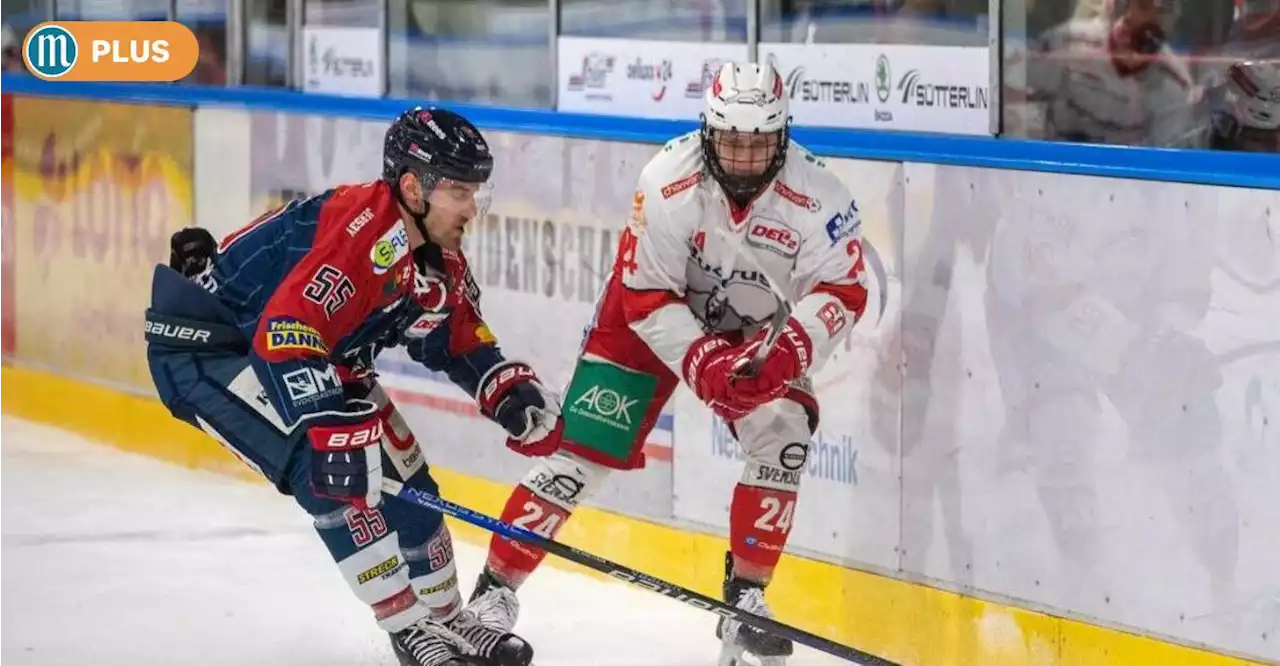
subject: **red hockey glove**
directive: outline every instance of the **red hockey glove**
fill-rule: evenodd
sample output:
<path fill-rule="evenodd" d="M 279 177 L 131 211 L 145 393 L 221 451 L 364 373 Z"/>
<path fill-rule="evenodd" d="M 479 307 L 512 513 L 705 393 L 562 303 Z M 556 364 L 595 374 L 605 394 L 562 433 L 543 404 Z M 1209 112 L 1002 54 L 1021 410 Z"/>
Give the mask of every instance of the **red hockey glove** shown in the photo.
<path fill-rule="evenodd" d="M 381 448 L 384 431 L 383 421 L 375 404 L 364 400 L 348 400 L 345 412 L 323 412 L 315 415 L 307 421 L 307 433 L 312 447 L 311 470 L 311 485 L 316 495 L 348 502 L 363 510 L 376 507 L 380 503 L 382 489 Z"/>
<path fill-rule="evenodd" d="M 507 447 L 523 455 L 537 457 L 548 456 L 558 450 L 563 429 L 558 397 L 543 385 L 531 367 L 525 363 L 506 361 L 491 368 L 480 381 L 477 398 L 482 412 L 500 425 L 508 432 Z"/>
<path fill-rule="evenodd" d="M 794 318 L 788 318 L 779 337 L 762 362 L 754 369 L 750 368 L 750 363 L 768 335 L 768 328 L 763 329 L 746 344 L 741 356 L 735 363 L 736 376 L 731 383 L 731 390 L 742 400 L 762 404 L 782 396 L 785 392 L 789 383 L 803 377 L 809 368 L 813 357 L 812 343 L 808 335 Z"/>
<path fill-rule="evenodd" d="M 744 400 L 732 385 L 734 363 L 743 357 L 743 348 L 732 344 L 723 337 L 708 335 L 694 342 L 686 353 L 682 364 L 685 381 L 694 394 L 725 421 L 731 423 L 745 415 L 762 403 L 749 399 Z"/>

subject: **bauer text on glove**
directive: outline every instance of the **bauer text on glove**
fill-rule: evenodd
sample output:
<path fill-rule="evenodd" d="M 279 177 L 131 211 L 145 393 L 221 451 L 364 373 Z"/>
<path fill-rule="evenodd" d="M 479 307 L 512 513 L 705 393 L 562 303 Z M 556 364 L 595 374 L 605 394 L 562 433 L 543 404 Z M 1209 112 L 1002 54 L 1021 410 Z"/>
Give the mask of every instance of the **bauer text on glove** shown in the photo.
<path fill-rule="evenodd" d="M 683 363 L 683 373 L 686 383 L 699 399 L 727 422 L 732 422 L 745 415 L 762 403 L 752 399 L 742 400 L 731 384 L 735 363 L 744 356 L 744 348 L 732 344 L 722 337 L 708 334 L 691 345 Z"/>
<path fill-rule="evenodd" d="M 780 335 L 761 363 L 750 372 L 748 366 L 767 336 L 768 330 L 763 330 L 746 343 L 742 356 L 735 360 L 736 375 L 731 383 L 730 392 L 741 400 L 762 403 L 783 396 L 788 384 L 804 376 L 812 363 L 813 349 L 810 337 L 794 318 L 788 318 Z"/>
<path fill-rule="evenodd" d="M 544 386 L 530 366 L 522 362 L 506 361 L 491 368 L 480 381 L 477 400 L 483 413 L 503 427 L 508 433 L 507 446 L 518 453 L 529 456 L 548 456 L 559 448 L 560 436 L 563 428 L 558 397 Z"/>
<path fill-rule="evenodd" d="M 376 404 L 365 400 L 348 400 L 344 412 L 319 412 L 307 418 L 306 427 L 312 450 L 311 467 L 311 484 L 316 495 L 348 502 L 363 510 L 376 507 L 380 503 L 382 478 L 381 453 L 384 425 Z"/>

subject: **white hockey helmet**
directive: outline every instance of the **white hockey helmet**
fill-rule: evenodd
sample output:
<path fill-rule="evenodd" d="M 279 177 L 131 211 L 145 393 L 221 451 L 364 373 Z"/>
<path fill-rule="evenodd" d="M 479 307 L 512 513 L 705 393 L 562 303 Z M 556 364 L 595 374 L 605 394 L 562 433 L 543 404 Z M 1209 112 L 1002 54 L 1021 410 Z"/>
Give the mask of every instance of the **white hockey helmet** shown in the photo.
<path fill-rule="evenodd" d="M 1280 62 L 1263 60 L 1235 62 L 1226 70 L 1225 79 L 1211 111 L 1215 147 L 1266 152 L 1280 151 Z"/>
<path fill-rule="evenodd" d="M 782 78 L 771 62 L 761 64 L 732 62 L 723 63 L 704 95 L 704 110 L 702 114 L 702 144 L 704 160 L 709 171 L 730 198 L 740 205 L 745 205 L 772 181 L 784 164 L 788 143 L 789 111 Z"/>

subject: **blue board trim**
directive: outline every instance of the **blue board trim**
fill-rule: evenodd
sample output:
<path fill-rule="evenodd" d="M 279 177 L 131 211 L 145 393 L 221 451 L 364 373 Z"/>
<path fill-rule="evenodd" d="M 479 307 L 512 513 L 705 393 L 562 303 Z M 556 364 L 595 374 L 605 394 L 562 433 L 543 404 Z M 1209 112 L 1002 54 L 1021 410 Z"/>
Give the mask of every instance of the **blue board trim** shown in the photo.
<path fill-rule="evenodd" d="M 1103 146 L 907 132 L 796 127 L 793 138 L 821 156 L 983 167 L 1273 189 L 1280 189 L 1280 155 Z M 6 74 L 0 77 L 0 88 L 4 93 L 190 106 L 238 106 L 253 109 L 387 120 L 417 100 L 390 98 L 369 99 L 301 93 L 273 88 L 249 87 L 234 88 L 154 84 L 47 82 L 27 76 Z M 518 109 L 439 102 L 466 115 L 479 126 L 486 129 L 579 138 L 659 144 L 695 128 L 697 123 L 560 112 L 540 109 Z"/>

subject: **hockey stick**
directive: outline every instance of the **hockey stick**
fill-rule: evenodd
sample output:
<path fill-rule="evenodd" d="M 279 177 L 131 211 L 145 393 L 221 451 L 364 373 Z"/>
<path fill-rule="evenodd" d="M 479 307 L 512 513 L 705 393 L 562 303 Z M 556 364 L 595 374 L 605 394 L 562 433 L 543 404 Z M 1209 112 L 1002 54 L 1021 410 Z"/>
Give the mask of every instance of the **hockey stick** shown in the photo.
<path fill-rule="evenodd" d="M 696 608 L 702 609 L 810 647 L 816 650 L 865 666 L 900 666 L 895 663 L 882 658 L 830 640 L 780 622 L 735 608 L 721 601 L 613 562 L 598 556 L 541 536 L 531 531 L 507 523 L 391 479 L 383 478 L 382 489 L 400 500 L 442 513 L 508 538 L 517 540 L 609 576 L 683 602 Z"/>
<path fill-rule="evenodd" d="M 751 359 L 738 373 L 748 376 L 754 375 L 758 368 L 763 363 L 781 335 L 792 312 L 792 305 L 781 289 L 750 250 L 743 251 L 740 247 L 737 253 L 745 255 L 752 264 L 755 270 L 763 276 L 776 302 L 776 309 L 769 323 L 769 331 L 763 342 L 756 350 Z M 716 232 L 727 242 L 731 242 L 725 229 L 720 229 Z"/>

